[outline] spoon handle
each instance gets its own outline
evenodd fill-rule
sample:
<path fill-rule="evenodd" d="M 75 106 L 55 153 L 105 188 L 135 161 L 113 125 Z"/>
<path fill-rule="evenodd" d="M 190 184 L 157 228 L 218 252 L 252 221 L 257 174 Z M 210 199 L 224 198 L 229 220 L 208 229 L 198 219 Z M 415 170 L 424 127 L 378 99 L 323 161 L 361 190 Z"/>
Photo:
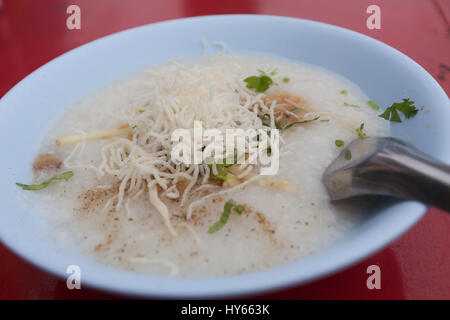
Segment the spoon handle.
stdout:
<path fill-rule="evenodd" d="M 384 148 L 380 158 L 386 167 L 386 180 L 382 182 L 387 184 L 386 188 L 398 196 L 403 198 L 417 200 L 450 212 L 450 166 L 443 163 L 427 155 L 412 147 L 393 142 Z"/>
<path fill-rule="evenodd" d="M 426 204 L 436 206 L 450 213 L 450 166 L 439 161 L 425 154 L 411 146 L 401 141 L 391 138 L 369 137 L 367 138 L 354 140 L 349 145 L 330 165 L 324 173 L 323 180 L 332 201 L 362 195 L 384 195 L 420 201 Z M 345 156 L 347 152 L 351 157 Z"/>
<path fill-rule="evenodd" d="M 410 146 L 393 140 L 384 140 L 375 156 L 371 157 L 366 166 L 362 167 L 354 173 L 354 181 L 375 187 L 376 193 L 394 196 L 406 199 L 417 200 L 427 204 L 435 206 L 450 213 L 450 166 L 443 163 L 433 158 Z"/>

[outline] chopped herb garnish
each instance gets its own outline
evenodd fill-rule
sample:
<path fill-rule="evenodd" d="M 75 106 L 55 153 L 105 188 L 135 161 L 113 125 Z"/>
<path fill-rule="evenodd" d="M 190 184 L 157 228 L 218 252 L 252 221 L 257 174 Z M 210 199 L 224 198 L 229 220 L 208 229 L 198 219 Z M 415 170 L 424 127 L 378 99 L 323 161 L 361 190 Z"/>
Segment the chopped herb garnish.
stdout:
<path fill-rule="evenodd" d="M 344 89 L 340 91 L 340 94 L 345 95 L 349 94 L 348 93 L 348 91 Z"/>
<path fill-rule="evenodd" d="M 380 109 L 379 105 L 373 101 L 371 100 L 368 101 L 369 106 L 371 106 L 371 108 L 377 111 Z"/>
<path fill-rule="evenodd" d="M 40 184 L 34 185 L 27 185 L 19 183 L 15 184 L 25 190 L 40 190 L 46 188 L 52 181 L 57 180 L 69 180 L 73 175 L 73 171 L 69 171 L 64 173 L 56 175 L 45 181 Z"/>
<path fill-rule="evenodd" d="M 275 120 L 274 123 L 276 129 L 281 130 L 285 129 L 284 126 L 284 125 L 287 121 L 284 119 L 280 120 Z"/>
<path fill-rule="evenodd" d="M 360 106 L 356 104 L 352 104 L 345 102 L 344 101 L 344 106 L 347 106 L 356 108 L 360 108 Z"/>
<path fill-rule="evenodd" d="M 335 144 L 337 147 L 341 147 L 344 146 L 344 141 L 342 140 L 335 140 Z"/>
<path fill-rule="evenodd" d="M 259 117 L 262 121 L 263 125 L 271 127 L 270 126 L 270 115 L 266 113 L 267 114 L 260 115 Z M 282 119 L 280 120 L 274 120 L 274 124 L 276 129 L 281 130 L 283 130 L 283 127 L 286 122 L 286 119 Z M 269 122 L 265 121 L 268 120 Z"/>
<path fill-rule="evenodd" d="M 282 130 L 285 130 L 290 128 L 295 125 L 299 124 L 303 124 L 312 122 L 319 119 L 321 117 L 317 116 L 313 119 L 300 121 L 294 122 L 293 122 L 285 126 Z"/>
<path fill-rule="evenodd" d="M 266 74 L 263 71 L 259 70 L 260 74 L 260 76 L 252 76 L 248 77 L 243 81 L 247 83 L 247 88 L 251 89 L 255 89 L 256 92 L 264 92 L 271 86 L 273 82 L 271 78 Z"/>
<path fill-rule="evenodd" d="M 270 121 L 270 115 L 266 113 L 266 114 L 261 115 L 257 116 L 260 118 L 264 125 L 269 126 L 271 126 L 266 123 L 265 122 L 266 119 Z"/>
<path fill-rule="evenodd" d="M 244 206 L 243 206 L 239 204 L 237 205 L 235 205 L 233 209 L 237 214 L 242 214 L 244 210 Z"/>
<path fill-rule="evenodd" d="M 348 149 L 347 148 L 344 152 L 344 159 L 347 160 L 351 160 L 352 158 L 352 154 L 350 150 Z"/>
<path fill-rule="evenodd" d="M 228 219 L 232 208 L 237 214 L 242 214 L 244 210 L 244 206 L 235 203 L 231 198 L 230 200 L 226 202 L 224 206 L 224 210 L 219 221 L 218 221 L 208 229 L 208 233 L 212 234 L 216 232 L 222 228 L 226 223 Z"/>
<path fill-rule="evenodd" d="M 286 77 L 281 80 L 285 83 L 289 83 L 290 82 L 290 78 Z"/>
<path fill-rule="evenodd" d="M 214 176 L 214 178 L 220 180 L 224 180 L 224 181 L 228 179 L 228 172 L 227 165 L 225 164 L 216 164 L 217 173 L 218 174 Z"/>
<path fill-rule="evenodd" d="M 398 112 L 399 111 L 404 114 L 405 118 L 408 119 L 415 116 L 418 112 L 418 109 L 414 106 L 414 102 L 408 99 L 403 99 L 403 102 L 398 103 L 394 103 L 389 107 L 381 114 L 379 116 L 387 120 L 389 120 L 395 122 L 402 122 Z"/>
<path fill-rule="evenodd" d="M 292 108 L 290 111 L 292 112 L 296 112 L 300 110 L 300 108 L 296 107 Z"/>
<path fill-rule="evenodd" d="M 281 130 L 285 130 L 290 128 L 295 125 L 300 124 L 305 124 L 319 119 L 320 117 L 321 116 L 317 116 L 313 119 L 305 120 L 293 122 L 288 124 L 285 127 L 285 123 L 288 121 L 286 119 L 276 120 L 274 122 L 275 128 L 281 131 Z M 259 117 L 262 121 L 264 126 L 270 126 L 270 124 L 265 121 L 266 119 L 270 120 L 270 115 L 268 114 L 264 114 L 259 116 Z"/>
<path fill-rule="evenodd" d="M 275 69 L 268 74 L 272 75 L 276 75 L 277 74 L 277 70 Z M 266 74 L 266 73 L 265 71 L 261 69 L 258 69 L 256 70 L 262 74 Z"/>
<path fill-rule="evenodd" d="M 355 130 L 357 133 L 360 139 L 361 138 L 362 138 L 366 136 L 366 133 L 363 131 L 364 127 L 364 123 L 361 123 L 360 127 Z"/>

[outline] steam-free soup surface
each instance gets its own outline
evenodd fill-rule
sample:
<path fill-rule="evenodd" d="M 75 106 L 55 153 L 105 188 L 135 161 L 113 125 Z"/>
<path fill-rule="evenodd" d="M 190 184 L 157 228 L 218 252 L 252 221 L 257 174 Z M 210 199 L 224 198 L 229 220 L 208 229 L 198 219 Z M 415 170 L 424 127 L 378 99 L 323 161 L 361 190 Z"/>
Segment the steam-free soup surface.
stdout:
<path fill-rule="evenodd" d="M 325 168 L 346 147 L 336 147 L 335 140 L 342 140 L 346 144 L 359 137 L 356 130 L 364 122 L 364 133 L 370 136 L 385 136 L 389 134 L 388 124 L 367 103 L 369 99 L 352 83 L 336 75 L 321 69 L 270 57 L 219 55 L 192 60 L 183 60 L 150 68 L 119 81 L 84 98 L 81 102 L 69 107 L 44 135 L 36 155 L 54 155 L 53 167 L 33 169 L 34 182 L 38 183 L 56 174 L 72 170 L 74 174 L 68 181 L 57 180 L 43 190 L 26 192 L 24 199 L 49 221 L 48 236 L 63 243 L 70 249 L 84 252 L 88 258 L 119 268 L 141 273 L 199 277 L 238 274 L 269 268 L 309 256 L 339 240 L 358 222 L 359 212 L 365 210 L 367 204 L 356 202 L 339 206 L 331 204 L 321 178 Z M 132 140 L 135 133 L 140 137 L 152 128 L 141 128 L 147 124 L 141 113 L 154 118 L 166 108 L 176 108 L 169 103 L 172 96 L 180 111 L 185 106 L 195 108 L 192 98 L 205 108 L 226 108 L 221 104 L 231 103 L 246 104 L 245 95 L 269 105 L 274 100 L 292 113 L 285 116 L 287 123 L 294 117 L 321 117 L 309 123 L 296 125 L 281 132 L 280 167 L 278 174 L 271 178 L 284 183 L 290 188 L 263 185 L 252 182 L 231 192 L 212 196 L 192 207 L 191 218 L 187 219 L 187 209 L 191 202 L 231 187 L 212 177 L 207 182 L 213 186 L 190 196 L 181 208 L 181 194 L 186 185 L 179 184 L 180 198 L 167 198 L 162 187 L 155 187 L 159 198 L 169 210 L 170 217 L 167 223 L 149 199 L 149 187 L 144 183 L 140 189 L 129 193 L 125 191 L 119 207 L 118 198 L 121 178 L 101 168 L 103 148 L 120 139 Z M 209 228 L 220 219 L 226 202 L 231 199 L 245 208 L 242 215 L 232 211 L 226 224 L 217 232 L 208 233 Z M 264 73 L 273 81 L 270 87 L 262 93 L 249 88 L 244 80 L 251 76 L 261 77 Z M 104 129 L 123 128 L 124 124 L 134 128 L 130 132 L 100 139 L 86 139 L 86 134 Z M 56 145 L 55 140 L 74 135 L 80 135 L 84 138 L 74 143 Z M 158 99 L 153 95 L 156 83 L 168 86 L 159 88 Z M 168 229 L 168 223 L 172 226 L 176 237 Z M 124 157 L 130 157 L 130 152 L 126 151 Z M 202 185 L 197 182 L 192 190 Z M 220 117 L 211 111 L 211 117 Z"/>

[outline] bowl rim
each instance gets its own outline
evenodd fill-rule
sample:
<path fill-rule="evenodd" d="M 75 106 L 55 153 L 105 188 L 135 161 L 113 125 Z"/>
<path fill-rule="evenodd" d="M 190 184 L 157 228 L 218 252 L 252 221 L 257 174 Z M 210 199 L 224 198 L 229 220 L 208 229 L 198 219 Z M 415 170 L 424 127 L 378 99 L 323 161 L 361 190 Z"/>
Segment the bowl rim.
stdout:
<path fill-rule="evenodd" d="M 189 298 L 238 296 L 265 292 L 306 283 L 337 272 L 361 261 L 387 245 L 400 236 L 415 224 L 425 213 L 425 206 L 416 202 L 409 201 L 395 205 L 400 210 L 410 212 L 408 222 L 397 219 L 400 223 L 386 232 L 381 237 L 371 232 L 366 235 L 361 235 L 361 239 L 369 239 L 370 236 L 375 237 L 376 241 L 372 239 L 367 245 L 355 249 L 344 246 L 337 251 L 339 255 L 332 265 L 320 264 L 325 258 L 329 248 L 322 250 L 317 254 L 307 259 L 308 265 L 315 265 L 315 269 L 309 268 L 308 272 L 299 273 L 295 268 L 298 261 L 257 272 L 241 275 L 210 278 L 170 278 L 135 274 L 129 275 L 120 270 L 124 275 L 112 281 L 110 277 L 117 273 L 104 266 L 105 272 L 100 274 L 96 273 L 84 275 L 82 283 L 89 287 L 134 296 L 153 296 L 171 298 L 185 297 Z M 212 15 L 168 20 L 135 27 L 108 35 L 84 44 L 58 56 L 35 70 L 20 81 L 0 99 L 0 105 L 7 104 L 8 100 L 22 85 L 52 65 L 59 63 L 68 56 L 77 54 L 83 51 L 86 47 L 98 45 L 110 39 L 123 37 L 132 32 L 155 26 L 173 25 L 227 19 L 244 19 L 269 20 L 273 23 L 287 21 L 294 21 L 330 31 L 338 31 L 389 51 L 400 55 L 407 62 L 409 67 L 418 69 L 426 80 L 432 84 L 435 92 L 447 97 L 444 91 L 429 73 L 409 57 L 388 45 L 378 40 L 354 31 L 322 22 L 304 19 L 271 15 L 245 14 L 232 14 L 230 15 Z M 48 264 L 45 258 L 34 256 L 28 252 L 23 252 L 20 247 L 16 246 L 13 239 L 2 238 L 0 234 L 2 243 L 16 254 L 30 263 L 63 279 L 68 275 L 54 265 Z M 147 282 L 155 281 L 155 285 L 151 287 L 144 287 L 140 282 L 144 277 Z M 442 150 L 445 160 L 450 161 L 450 150 Z M 382 230 L 383 224 L 381 223 L 378 231 Z"/>

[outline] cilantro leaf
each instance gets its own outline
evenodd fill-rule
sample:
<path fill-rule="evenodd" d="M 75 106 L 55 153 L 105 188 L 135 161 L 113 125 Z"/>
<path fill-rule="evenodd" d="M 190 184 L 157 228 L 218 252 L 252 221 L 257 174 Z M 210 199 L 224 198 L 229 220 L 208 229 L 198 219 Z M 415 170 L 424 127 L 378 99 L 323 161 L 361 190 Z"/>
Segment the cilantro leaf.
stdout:
<path fill-rule="evenodd" d="M 256 92 L 265 92 L 273 83 L 272 79 L 266 74 L 263 71 L 259 70 L 260 74 L 260 76 L 252 76 L 248 77 L 243 81 L 247 83 L 247 88 L 251 89 L 255 89 Z"/>
<path fill-rule="evenodd" d="M 414 102 L 409 99 L 403 99 L 403 101 L 399 103 L 394 103 L 389 107 L 381 114 L 378 116 L 388 120 L 395 122 L 402 122 L 402 121 L 398 112 L 402 112 L 406 119 L 413 117 L 418 113 L 418 109 L 414 106 Z"/>
<path fill-rule="evenodd" d="M 57 180 L 69 180 L 73 175 L 73 171 L 67 171 L 67 172 L 60 174 L 56 175 L 45 181 L 40 184 L 34 185 L 29 185 L 18 183 L 15 184 L 25 190 L 40 190 L 46 188 L 52 181 Z"/>

